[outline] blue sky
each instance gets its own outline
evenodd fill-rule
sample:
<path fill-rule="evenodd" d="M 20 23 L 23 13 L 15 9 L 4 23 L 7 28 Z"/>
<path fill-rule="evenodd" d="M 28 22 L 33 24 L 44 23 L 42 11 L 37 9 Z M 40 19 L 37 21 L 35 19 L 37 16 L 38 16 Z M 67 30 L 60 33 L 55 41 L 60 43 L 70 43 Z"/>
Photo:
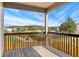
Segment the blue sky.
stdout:
<path fill-rule="evenodd" d="M 40 25 L 44 26 L 44 20 L 45 22 L 44 18 L 44 14 L 42 13 L 27 11 L 14 9 L 6 8 L 4 8 L 4 26 L 14 26 L 12 25 L 18 26 L 31 25 Z M 74 23 L 79 23 L 79 3 L 77 2 L 72 2 L 74 3 L 69 3 L 62 6 L 58 8 L 53 10 L 49 13 L 48 14 L 48 25 L 51 26 L 58 26 L 62 23 L 69 17 L 70 17 L 76 22 Z"/>

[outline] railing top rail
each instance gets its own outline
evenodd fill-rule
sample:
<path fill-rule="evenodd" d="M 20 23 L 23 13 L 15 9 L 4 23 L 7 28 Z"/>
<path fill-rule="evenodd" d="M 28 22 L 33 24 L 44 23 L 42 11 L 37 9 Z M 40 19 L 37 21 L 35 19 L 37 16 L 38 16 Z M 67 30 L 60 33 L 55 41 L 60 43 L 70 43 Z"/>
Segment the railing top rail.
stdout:
<path fill-rule="evenodd" d="M 53 32 L 48 32 L 48 34 L 54 34 L 63 35 L 70 36 L 79 37 L 79 34 L 69 33 L 65 33 Z"/>
<path fill-rule="evenodd" d="M 16 32 L 14 33 L 4 33 L 4 35 L 9 35 L 12 34 L 10 35 L 22 34 L 44 34 L 46 32 Z"/>
<path fill-rule="evenodd" d="M 23 34 L 45 34 L 45 32 L 17 32 L 15 33 L 4 33 L 4 35 L 10 35 Z M 63 35 L 70 36 L 79 37 L 79 34 L 69 33 L 65 33 L 53 32 L 48 32 L 48 34 L 52 34 Z"/>

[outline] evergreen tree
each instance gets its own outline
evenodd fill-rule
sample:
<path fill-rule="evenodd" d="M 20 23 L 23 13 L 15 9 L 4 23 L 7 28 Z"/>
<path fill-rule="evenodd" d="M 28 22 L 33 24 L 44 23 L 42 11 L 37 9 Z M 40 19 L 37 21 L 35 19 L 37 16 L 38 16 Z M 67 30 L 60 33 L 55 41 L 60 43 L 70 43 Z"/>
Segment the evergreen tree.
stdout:
<path fill-rule="evenodd" d="M 66 32 L 71 33 L 76 31 L 76 25 L 72 18 L 68 17 L 66 21 L 59 26 L 59 30 L 62 32 Z"/>

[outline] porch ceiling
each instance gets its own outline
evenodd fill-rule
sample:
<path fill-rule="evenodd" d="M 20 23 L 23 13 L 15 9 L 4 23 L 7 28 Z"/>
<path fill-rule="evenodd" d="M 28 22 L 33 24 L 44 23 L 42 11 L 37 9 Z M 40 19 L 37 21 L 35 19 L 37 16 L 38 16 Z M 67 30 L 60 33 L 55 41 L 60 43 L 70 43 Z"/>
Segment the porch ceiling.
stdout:
<path fill-rule="evenodd" d="M 29 3 L 25 2 L 16 2 L 18 3 L 28 5 L 38 7 L 43 8 L 47 8 L 56 2 L 27 2 Z"/>
<path fill-rule="evenodd" d="M 59 7 L 67 3 L 68 2 L 4 2 L 4 7 L 18 9 L 25 10 L 37 12 L 47 13 L 54 9 Z"/>

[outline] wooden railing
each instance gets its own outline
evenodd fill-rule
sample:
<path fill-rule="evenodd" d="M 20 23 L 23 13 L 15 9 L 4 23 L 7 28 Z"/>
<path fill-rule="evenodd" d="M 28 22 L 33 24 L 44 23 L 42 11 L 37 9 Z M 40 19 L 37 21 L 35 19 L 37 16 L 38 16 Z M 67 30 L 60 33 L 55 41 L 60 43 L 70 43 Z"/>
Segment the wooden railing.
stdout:
<path fill-rule="evenodd" d="M 26 32 L 28 33 L 5 33 L 4 36 L 4 42 L 5 40 L 4 45 L 5 51 L 9 51 L 17 49 L 26 47 L 37 46 L 41 45 L 44 46 L 45 44 L 45 37 L 44 33 L 30 32 Z"/>
<path fill-rule="evenodd" d="M 4 42 L 5 40 L 4 45 L 5 51 L 9 51 L 21 48 L 35 46 L 39 46 L 40 45 L 44 46 L 46 45 L 45 41 L 46 42 L 45 38 L 46 40 L 45 33 L 39 32 L 28 32 L 26 33 L 5 33 L 4 36 Z M 79 35 L 78 34 L 74 34 L 62 33 L 48 32 L 48 36 L 47 34 L 48 38 L 47 36 L 48 40 L 48 44 L 52 47 L 64 52 L 65 53 L 66 53 L 72 56 L 79 56 Z"/>
<path fill-rule="evenodd" d="M 62 33 L 58 33 L 50 32 L 49 34 L 48 32 L 48 37 L 49 45 L 52 46 L 52 47 L 64 52 L 70 55 L 76 57 L 74 56 L 79 56 L 79 35 L 78 34 L 74 34 Z"/>

